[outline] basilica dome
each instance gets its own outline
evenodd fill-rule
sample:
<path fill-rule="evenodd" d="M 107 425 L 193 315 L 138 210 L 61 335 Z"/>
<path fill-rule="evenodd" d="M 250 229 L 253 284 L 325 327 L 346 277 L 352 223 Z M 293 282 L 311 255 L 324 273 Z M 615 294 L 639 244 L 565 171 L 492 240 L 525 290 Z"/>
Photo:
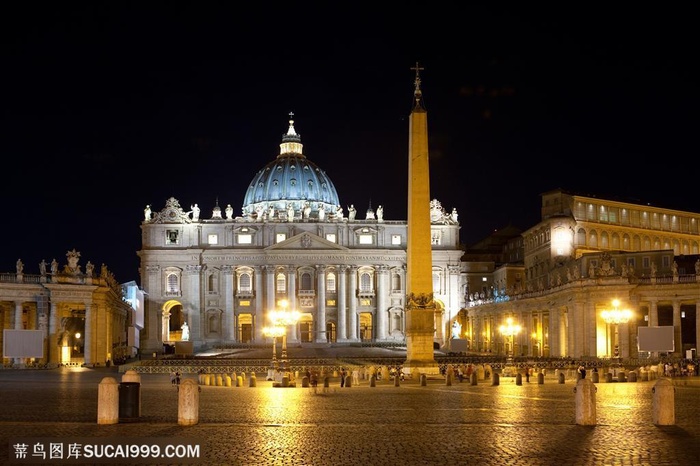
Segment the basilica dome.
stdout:
<path fill-rule="evenodd" d="M 327 213 L 335 213 L 340 204 L 335 187 L 324 171 L 303 155 L 300 135 L 295 131 L 294 121 L 290 119 L 288 132 L 283 136 L 280 146 L 280 154 L 257 173 L 249 185 L 244 198 L 243 209 L 244 215 L 255 216 L 271 213 L 273 218 L 286 218 L 287 213 L 292 208 L 298 217 L 305 209 L 309 218 L 324 218 Z M 319 216 L 320 209 L 325 210 Z"/>

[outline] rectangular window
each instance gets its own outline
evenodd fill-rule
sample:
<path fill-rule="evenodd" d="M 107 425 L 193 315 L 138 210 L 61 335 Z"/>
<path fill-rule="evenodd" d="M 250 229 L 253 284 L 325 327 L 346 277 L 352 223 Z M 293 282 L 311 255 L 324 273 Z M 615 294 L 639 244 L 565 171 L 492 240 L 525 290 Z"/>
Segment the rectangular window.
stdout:
<path fill-rule="evenodd" d="M 372 235 L 366 235 L 364 234 L 359 236 L 359 243 L 362 244 L 369 244 L 369 245 L 373 244 L 373 239 Z"/>
<path fill-rule="evenodd" d="M 252 244 L 252 235 L 248 234 L 237 234 L 238 244 Z"/>
<path fill-rule="evenodd" d="M 288 238 L 287 237 L 285 233 L 277 233 L 276 236 L 276 242 L 279 243 L 284 241 Z"/>
<path fill-rule="evenodd" d="M 247 300 L 240 300 L 239 302 L 239 306 L 244 307 L 250 307 L 251 303 L 251 301 Z"/>
<path fill-rule="evenodd" d="M 362 298 L 358 301 L 360 301 L 360 306 L 367 307 L 372 305 L 372 300 L 369 298 Z"/>
<path fill-rule="evenodd" d="M 324 236 L 326 240 L 331 242 L 336 243 L 336 234 L 332 233 L 328 233 Z"/>
<path fill-rule="evenodd" d="M 633 258 L 629 258 L 628 257 L 627 262 L 628 267 L 633 268 L 635 267 L 636 263 L 635 259 Z"/>
<path fill-rule="evenodd" d="M 179 234 L 178 230 L 166 230 L 166 244 L 178 244 L 179 240 L 179 238 L 178 234 Z"/>
<path fill-rule="evenodd" d="M 665 269 L 666 268 L 670 267 L 671 262 L 670 261 L 670 257 L 668 256 L 663 256 L 662 259 L 662 265 Z"/>
<path fill-rule="evenodd" d="M 210 245 L 214 245 L 218 244 L 218 235 L 216 234 L 209 234 L 208 237 L 208 242 Z"/>
<path fill-rule="evenodd" d="M 433 230 L 431 233 L 431 244 L 434 245 L 440 245 L 441 243 L 441 232 L 438 230 Z"/>
<path fill-rule="evenodd" d="M 326 305 L 330 307 L 335 307 L 336 305 L 336 300 L 332 299 L 328 299 L 326 302 Z"/>
<path fill-rule="evenodd" d="M 392 245 L 401 245 L 401 235 L 392 235 L 391 239 Z"/>
<path fill-rule="evenodd" d="M 650 266 L 650 258 L 648 257 L 644 257 L 643 260 L 643 268 L 649 268 Z"/>

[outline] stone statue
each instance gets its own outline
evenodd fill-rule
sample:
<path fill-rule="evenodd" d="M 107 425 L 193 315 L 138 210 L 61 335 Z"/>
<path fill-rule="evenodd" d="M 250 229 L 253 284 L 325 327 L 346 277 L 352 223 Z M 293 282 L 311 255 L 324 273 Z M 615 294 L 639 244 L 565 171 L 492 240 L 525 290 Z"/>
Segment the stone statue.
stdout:
<path fill-rule="evenodd" d="M 16 273 L 18 274 L 22 274 L 24 265 L 20 258 L 19 260 L 18 258 L 16 265 Z"/>
<path fill-rule="evenodd" d="M 89 260 L 86 265 L 86 274 L 88 277 L 92 277 L 93 275 L 94 266 Z"/>
<path fill-rule="evenodd" d="M 452 338 L 455 339 L 459 339 L 461 334 L 461 329 L 462 327 L 460 323 L 456 320 L 455 320 L 452 327 Z"/>
<path fill-rule="evenodd" d="M 348 217 L 349 221 L 354 221 L 356 216 L 356 210 L 353 204 L 351 204 L 348 209 Z"/>
<path fill-rule="evenodd" d="M 303 212 L 303 218 L 305 219 L 309 219 L 311 212 L 311 207 L 309 202 L 305 202 Z"/>
<path fill-rule="evenodd" d="M 187 322 L 185 322 L 181 327 L 182 331 L 181 336 L 181 340 L 184 341 L 188 341 L 189 339 L 189 328 Z"/>
<path fill-rule="evenodd" d="M 197 203 L 195 203 L 195 204 L 191 206 L 192 214 L 192 220 L 195 221 L 199 220 L 200 210 Z"/>
<path fill-rule="evenodd" d="M 672 265 L 672 273 L 674 277 L 677 277 L 678 275 L 678 265 L 675 259 Z"/>
<path fill-rule="evenodd" d="M 46 271 L 47 263 L 42 258 L 42 260 L 39 264 L 39 268 L 41 276 L 45 276 L 46 275 Z"/>
<path fill-rule="evenodd" d="M 325 208 L 321 205 L 319 205 L 318 216 L 319 221 L 323 221 L 325 218 Z"/>
<path fill-rule="evenodd" d="M 588 277 L 590 278 L 594 278 L 595 276 L 595 267 L 592 262 L 589 266 Z"/>
<path fill-rule="evenodd" d="M 695 263 L 695 271 L 696 275 L 700 275 L 700 257 Z"/>
<path fill-rule="evenodd" d="M 458 214 L 456 208 L 453 208 L 451 214 L 451 218 L 454 223 L 458 223 Z"/>
<path fill-rule="evenodd" d="M 145 207 L 144 212 L 145 221 L 148 222 L 151 220 L 151 216 L 152 212 L 151 213 L 151 208 L 150 204 Z"/>
<path fill-rule="evenodd" d="M 343 220 L 344 216 L 344 212 L 342 206 L 338 205 L 336 209 L 336 218 L 340 220 Z"/>
<path fill-rule="evenodd" d="M 383 221 L 383 206 L 381 205 L 379 205 L 376 212 L 376 216 L 378 221 Z"/>
<path fill-rule="evenodd" d="M 289 222 L 290 222 L 294 221 L 294 217 L 295 213 L 294 212 L 294 208 L 292 203 L 288 203 L 287 208 L 287 218 Z"/>
<path fill-rule="evenodd" d="M 653 261 L 651 264 L 651 269 L 650 276 L 653 278 L 657 277 L 656 276 L 657 268 L 655 263 Z"/>
<path fill-rule="evenodd" d="M 53 275 L 57 274 L 58 270 L 58 264 L 54 257 L 51 263 L 51 274 Z"/>
<path fill-rule="evenodd" d="M 233 209 L 231 205 L 232 204 L 228 204 L 225 210 L 226 218 L 230 220 L 231 218 L 232 220 L 233 213 Z"/>

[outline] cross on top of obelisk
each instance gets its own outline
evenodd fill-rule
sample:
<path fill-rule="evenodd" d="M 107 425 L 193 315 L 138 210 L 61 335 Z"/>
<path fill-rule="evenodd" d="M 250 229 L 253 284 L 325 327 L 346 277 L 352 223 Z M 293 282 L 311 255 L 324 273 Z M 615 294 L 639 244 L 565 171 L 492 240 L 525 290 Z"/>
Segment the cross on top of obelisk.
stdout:
<path fill-rule="evenodd" d="M 414 85 L 415 85 L 414 95 L 416 102 L 416 106 L 421 106 L 420 101 L 422 97 L 422 92 L 420 88 L 421 81 L 420 76 L 420 71 L 424 70 L 424 68 L 419 66 L 417 61 L 415 67 L 411 67 L 410 70 L 415 70 L 416 74 L 415 81 Z"/>

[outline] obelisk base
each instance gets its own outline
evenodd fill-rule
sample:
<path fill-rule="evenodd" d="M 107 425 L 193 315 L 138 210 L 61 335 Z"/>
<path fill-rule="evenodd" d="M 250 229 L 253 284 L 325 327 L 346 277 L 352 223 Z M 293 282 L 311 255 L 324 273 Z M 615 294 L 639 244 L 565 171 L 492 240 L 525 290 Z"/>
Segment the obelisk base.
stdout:
<path fill-rule="evenodd" d="M 407 312 L 407 359 L 403 366 L 404 373 L 418 376 L 419 374 L 436 375 L 440 374 L 439 366 L 434 358 L 434 323 L 435 307 L 414 307 Z"/>

